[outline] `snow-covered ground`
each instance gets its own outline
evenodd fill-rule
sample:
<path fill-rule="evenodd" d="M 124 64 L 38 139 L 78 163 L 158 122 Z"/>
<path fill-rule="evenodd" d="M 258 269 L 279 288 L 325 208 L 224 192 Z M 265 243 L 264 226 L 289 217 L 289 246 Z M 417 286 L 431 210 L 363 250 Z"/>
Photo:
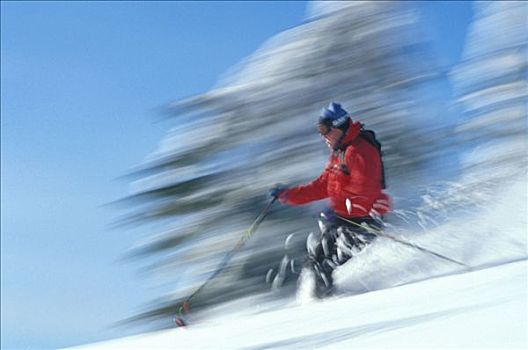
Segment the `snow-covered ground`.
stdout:
<path fill-rule="evenodd" d="M 291 348 L 302 349 L 323 348 L 340 349 L 363 348 L 467 348 L 475 347 L 508 348 L 528 348 L 528 342 L 528 279 L 526 209 L 526 181 L 524 178 L 501 191 L 501 198 L 472 218 L 450 220 L 425 234 L 407 237 L 415 242 L 460 259 L 476 268 L 473 272 L 417 251 L 399 246 L 390 241 L 378 241 L 362 254 L 336 272 L 336 279 L 342 294 L 324 301 L 312 301 L 301 298 L 272 307 L 260 299 L 247 299 L 218 307 L 205 313 L 190 326 L 82 346 L 78 349 L 156 349 L 163 348 L 186 349 L 278 349 Z"/>
<path fill-rule="evenodd" d="M 448 276 L 363 294 L 300 305 L 292 305 L 275 310 L 251 315 L 215 317 L 186 328 L 181 328 L 83 346 L 78 349 L 156 349 L 163 348 L 186 349 L 271 349 L 296 348 L 301 349 L 324 348 L 334 349 L 371 348 L 467 348 L 472 347 L 527 348 L 527 262 L 524 260 L 478 271 Z"/>

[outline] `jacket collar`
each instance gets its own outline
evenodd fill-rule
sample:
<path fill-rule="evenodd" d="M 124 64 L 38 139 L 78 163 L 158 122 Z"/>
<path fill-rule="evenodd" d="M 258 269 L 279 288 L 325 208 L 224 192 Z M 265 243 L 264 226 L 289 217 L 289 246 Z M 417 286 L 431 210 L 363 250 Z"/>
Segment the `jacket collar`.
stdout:
<path fill-rule="evenodd" d="M 339 149 L 343 150 L 344 149 L 354 141 L 358 136 L 362 127 L 362 124 L 358 122 L 351 122 L 349 127 L 343 138 L 340 142 L 338 148 Z"/>

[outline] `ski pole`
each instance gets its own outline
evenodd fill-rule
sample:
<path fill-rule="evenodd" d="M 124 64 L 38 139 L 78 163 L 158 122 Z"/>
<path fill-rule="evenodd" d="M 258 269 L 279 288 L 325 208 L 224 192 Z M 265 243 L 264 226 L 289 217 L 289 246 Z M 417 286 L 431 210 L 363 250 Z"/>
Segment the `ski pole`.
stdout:
<path fill-rule="evenodd" d="M 374 234 L 382 237 L 387 238 L 399 243 L 413 248 L 429 254 L 433 255 L 437 257 L 465 267 L 465 268 L 470 269 L 470 267 L 462 262 L 422 247 L 415 244 L 395 237 L 385 233 L 379 230 L 366 226 L 361 225 L 357 223 L 339 216 L 336 216 L 344 221 L 355 225 L 359 227 L 367 230 Z"/>
<path fill-rule="evenodd" d="M 253 234 L 269 212 L 270 208 L 277 198 L 278 197 L 273 197 L 267 204 L 244 234 L 236 244 L 233 249 L 226 254 L 214 272 L 208 277 L 206 281 L 184 300 L 179 308 L 174 320 L 177 326 L 181 327 L 186 325 L 183 319 L 184 313 L 189 313 L 192 299 L 211 281 L 221 272 L 222 272 L 230 260 L 235 254 Z"/>

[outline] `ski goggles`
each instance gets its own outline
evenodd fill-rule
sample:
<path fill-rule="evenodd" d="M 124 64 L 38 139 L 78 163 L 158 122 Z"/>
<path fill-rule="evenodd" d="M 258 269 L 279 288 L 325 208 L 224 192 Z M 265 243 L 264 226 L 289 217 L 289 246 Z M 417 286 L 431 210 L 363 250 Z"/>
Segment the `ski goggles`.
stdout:
<path fill-rule="evenodd" d="M 318 131 L 321 136 L 326 136 L 327 134 L 331 132 L 331 127 L 325 123 L 318 123 L 317 126 Z"/>

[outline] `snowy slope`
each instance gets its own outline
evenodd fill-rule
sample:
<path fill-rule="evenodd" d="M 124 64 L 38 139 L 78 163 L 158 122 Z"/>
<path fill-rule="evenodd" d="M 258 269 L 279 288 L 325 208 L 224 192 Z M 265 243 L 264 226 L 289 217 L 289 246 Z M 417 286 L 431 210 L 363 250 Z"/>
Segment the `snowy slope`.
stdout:
<path fill-rule="evenodd" d="M 78 349 L 155 349 L 159 348 L 192 349 L 201 348 L 210 349 L 333 348 L 417 348 L 470 347 L 527 348 L 527 262 L 525 260 L 469 273 L 453 275 L 359 295 L 337 298 L 305 305 L 292 305 L 269 312 L 238 316 L 216 317 L 186 328 L 175 329 L 83 346 Z"/>
<path fill-rule="evenodd" d="M 526 177 L 507 185 L 503 185 L 500 196 L 476 215 L 448 220 L 442 225 L 422 234 L 409 235 L 406 239 L 461 260 L 477 269 L 470 272 L 456 265 L 399 245 L 387 240 L 379 240 L 336 272 L 336 281 L 342 295 L 323 301 L 310 301 L 299 297 L 293 302 L 280 301 L 276 308 L 258 298 L 242 300 L 204 312 L 191 326 L 82 346 L 78 349 L 157 349 L 161 348 L 190 349 L 203 348 L 207 349 L 332 348 L 420 348 L 471 347 L 528 348 L 527 302 L 528 298 L 527 203 Z"/>

